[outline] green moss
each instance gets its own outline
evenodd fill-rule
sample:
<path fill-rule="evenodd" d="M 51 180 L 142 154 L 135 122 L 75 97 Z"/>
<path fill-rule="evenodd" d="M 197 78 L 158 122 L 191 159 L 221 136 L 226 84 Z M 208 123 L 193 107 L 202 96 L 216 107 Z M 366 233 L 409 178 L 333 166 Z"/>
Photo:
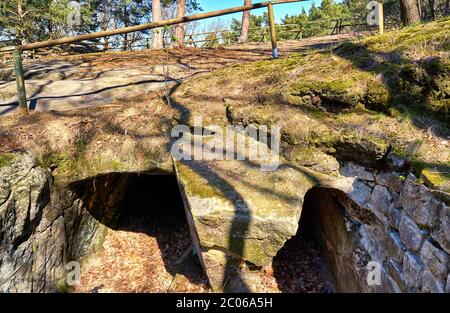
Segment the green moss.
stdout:
<path fill-rule="evenodd" d="M 378 51 L 387 52 L 411 50 L 425 50 L 430 48 L 431 46 L 439 50 L 445 50 L 446 45 L 448 45 L 448 40 L 444 40 L 448 37 L 448 28 L 450 24 L 450 19 L 446 18 L 436 22 L 414 25 L 404 28 L 399 31 L 391 31 L 379 36 L 370 37 L 366 39 L 361 40 L 361 44 L 369 46 Z"/>
<path fill-rule="evenodd" d="M 54 168 L 59 167 L 62 163 L 66 162 L 69 157 L 67 153 L 57 152 L 49 152 L 45 154 L 39 159 L 37 161 L 40 166 L 44 168 Z"/>
<path fill-rule="evenodd" d="M 220 190 L 212 184 L 209 184 L 201 174 L 187 165 L 180 162 L 177 162 L 176 164 L 178 175 L 184 186 L 187 193 L 194 196 L 204 198 L 222 198 L 226 201 L 226 198 Z"/>
<path fill-rule="evenodd" d="M 68 282 L 66 277 L 62 277 L 64 278 L 59 279 L 57 283 L 56 287 L 59 293 L 70 293 L 73 289 L 73 287 L 69 286 Z"/>
<path fill-rule="evenodd" d="M 14 154 L 10 153 L 5 153 L 7 154 L 0 155 L 0 168 L 9 164 L 12 159 L 14 159 Z"/>
<path fill-rule="evenodd" d="M 65 152 L 48 152 L 41 157 L 38 161 L 41 167 L 47 168 L 58 169 L 57 174 L 63 176 L 69 178 L 76 175 L 74 174 L 78 171 L 80 162 L 81 162 L 81 158 L 75 158 L 71 156 Z"/>
<path fill-rule="evenodd" d="M 126 165 L 120 161 L 116 160 L 110 160 L 106 165 L 105 167 L 112 169 L 110 170 L 118 171 L 122 170 L 126 168 Z"/>
<path fill-rule="evenodd" d="M 448 192 L 450 191 L 450 166 L 443 164 L 432 164 L 416 159 L 412 163 L 414 169 L 416 173 L 423 181 L 427 185 L 432 188 Z"/>

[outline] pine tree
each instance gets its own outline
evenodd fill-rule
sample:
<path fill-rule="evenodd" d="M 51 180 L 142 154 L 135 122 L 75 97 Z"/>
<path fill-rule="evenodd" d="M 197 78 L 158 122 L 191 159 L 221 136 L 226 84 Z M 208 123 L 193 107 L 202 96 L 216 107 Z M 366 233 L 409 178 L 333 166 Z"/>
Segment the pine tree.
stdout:
<path fill-rule="evenodd" d="M 249 32 L 250 24 L 250 18 L 251 12 L 249 11 L 244 11 L 242 17 L 241 29 L 241 33 L 238 41 L 240 42 L 238 43 L 244 43 L 248 41 Z M 252 4 L 252 0 L 245 0 L 244 3 L 244 5 L 250 5 Z"/>
<path fill-rule="evenodd" d="M 155 49 L 162 49 L 163 47 L 163 36 L 162 29 L 160 28 L 155 28 L 157 29 L 153 29 L 152 48 Z M 161 4 L 160 0 L 152 0 L 152 22 L 158 22 L 162 20 Z"/>
<path fill-rule="evenodd" d="M 406 26 L 417 22 L 420 21 L 419 9 L 415 0 L 400 0 L 400 4 L 401 18 L 404 25 Z"/>
<path fill-rule="evenodd" d="M 175 38 L 178 46 L 184 46 L 185 30 L 185 24 L 181 24 L 176 26 L 175 33 Z M 177 0 L 177 18 L 180 18 L 185 17 L 186 13 L 186 0 Z"/>

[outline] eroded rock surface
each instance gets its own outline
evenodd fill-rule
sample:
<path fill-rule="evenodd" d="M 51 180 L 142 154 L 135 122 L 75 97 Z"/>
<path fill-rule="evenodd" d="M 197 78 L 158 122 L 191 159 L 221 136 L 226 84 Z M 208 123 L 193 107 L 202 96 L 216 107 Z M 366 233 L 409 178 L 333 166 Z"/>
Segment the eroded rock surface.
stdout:
<path fill-rule="evenodd" d="M 249 160 L 250 146 L 272 153 L 264 144 L 236 132 L 229 132 L 228 136 L 232 135 L 235 140 L 227 140 L 228 143 L 223 150 L 224 155 L 230 152 L 233 157 L 229 160 L 213 160 L 212 155 L 215 151 L 216 143 L 206 137 L 201 138 L 205 145 L 210 144 L 210 149 L 203 151 L 203 160 L 183 160 L 175 162 L 176 171 L 185 199 L 188 217 L 191 222 L 192 233 L 197 238 L 197 248 L 203 256 L 204 264 L 214 290 L 222 290 L 230 278 L 230 271 L 236 272 L 232 283 L 241 284 L 240 288 L 248 288 L 245 278 L 245 270 L 240 271 L 236 264 L 244 261 L 260 267 L 268 264 L 288 239 L 296 234 L 304 195 L 313 183 L 313 178 L 290 167 L 287 163 L 277 164 L 275 170 L 267 171 L 261 170 L 265 162 Z M 183 148 L 192 148 L 192 157 L 204 148 L 193 145 L 194 139 L 188 132 L 183 135 Z M 235 144 L 239 138 L 247 142 L 246 148 Z M 242 161 L 236 156 L 242 156 Z"/>
<path fill-rule="evenodd" d="M 61 273 L 62 269 L 66 244 L 63 212 L 56 206 L 52 206 L 51 199 L 52 179 L 49 170 L 39 166 L 33 158 L 27 154 L 18 153 L 5 156 L 8 160 L 7 164 L 0 167 L 0 195 L 0 290 L 4 292 L 34 292 L 55 291 L 56 285 L 55 283 Z"/>

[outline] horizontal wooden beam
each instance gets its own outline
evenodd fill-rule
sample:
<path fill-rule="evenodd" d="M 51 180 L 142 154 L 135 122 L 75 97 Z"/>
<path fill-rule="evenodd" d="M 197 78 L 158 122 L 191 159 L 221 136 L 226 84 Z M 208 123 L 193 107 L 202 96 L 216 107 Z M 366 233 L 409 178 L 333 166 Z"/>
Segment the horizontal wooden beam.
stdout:
<path fill-rule="evenodd" d="M 11 51 L 15 49 L 20 50 L 30 50 L 58 45 L 68 44 L 86 40 L 91 40 L 99 38 L 146 30 L 194 21 L 220 16 L 257 9 L 267 7 L 271 2 L 273 5 L 306 1 L 308 0 L 278 0 L 276 1 L 269 1 L 225 9 L 178 18 L 171 19 L 159 22 L 155 22 L 151 23 L 104 31 L 70 37 L 66 37 L 58 39 L 39 42 L 12 47 L 8 47 L 0 49 L 0 52 Z"/>

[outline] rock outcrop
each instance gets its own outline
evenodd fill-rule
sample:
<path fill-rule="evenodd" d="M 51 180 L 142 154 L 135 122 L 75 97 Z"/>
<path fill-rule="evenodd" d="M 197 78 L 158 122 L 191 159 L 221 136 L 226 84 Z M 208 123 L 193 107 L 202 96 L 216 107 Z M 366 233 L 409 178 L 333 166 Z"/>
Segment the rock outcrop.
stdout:
<path fill-rule="evenodd" d="M 51 199 L 51 192 L 53 185 L 50 171 L 37 165 L 35 160 L 29 154 L 17 153 L 1 157 L 8 159 L 7 164 L 3 164 L 0 168 L 0 265 L 0 290 L 4 292 L 47 292 L 56 290 L 56 284 L 64 268 L 65 252 L 66 248 L 64 219 L 62 210 L 57 206 L 53 205 Z"/>
<path fill-rule="evenodd" d="M 68 287 L 66 279 L 67 270 L 66 266 L 70 261 L 79 260 L 88 253 L 97 249 L 104 233 L 105 227 L 89 214 L 76 194 L 70 190 L 69 186 L 60 186 L 54 182 L 50 169 L 44 167 L 38 163 L 34 157 L 27 153 L 19 152 L 1 156 L 0 176 L 0 292 L 55 292 L 66 291 Z"/>
<path fill-rule="evenodd" d="M 251 291 L 251 272 L 268 265 L 287 240 L 296 234 L 305 195 L 312 189 L 317 195 L 317 211 L 320 215 L 324 250 L 333 265 L 338 291 L 423 292 L 445 292 L 449 273 L 450 243 L 449 205 L 437 197 L 411 174 L 404 178 L 399 172 L 375 170 L 349 162 L 341 163 L 339 176 L 320 173 L 307 168 L 292 164 L 281 159 L 275 171 L 261 171 L 261 162 L 244 160 L 217 161 L 193 160 L 175 161 L 174 166 L 185 202 L 186 212 L 196 248 L 214 290 Z M 16 291 L 44 292 L 64 290 L 65 266 L 69 260 L 79 260 L 99 247 L 106 228 L 100 223 L 113 212 L 104 210 L 101 203 L 110 203 L 111 196 L 120 195 L 127 182 L 98 182 L 111 185 L 111 192 L 103 196 L 94 194 L 86 196 L 77 191 L 77 185 L 82 185 L 83 181 L 67 184 L 55 183 L 49 169 L 39 165 L 33 157 L 26 153 L 12 153 L 2 156 L 0 195 L 0 214 L 1 228 L 0 245 L 2 261 L 0 267 L 1 289 L 7 292 Z M 367 264 L 372 261 L 379 262 L 382 272 L 382 285 L 371 287 L 367 285 Z M 261 142 L 253 142 L 269 151 Z"/>
<path fill-rule="evenodd" d="M 277 164 L 275 171 L 262 171 L 261 167 L 265 162 L 233 159 L 225 161 L 215 160 L 185 160 L 175 162 L 176 172 L 185 201 L 188 218 L 191 224 L 192 233 L 197 243 L 197 248 L 203 259 L 204 266 L 214 290 L 249 290 L 249 284 L 246 280 L 246 273 L 250 270 L 244 265 L 238 266 L 242 261 L 254 266 L 260 267 L 268 265 L 287 240 L 296 234 L 304 196 L 309 188 L 314 185 L 315 178 L 308 173 L 297 170 L 286 163 Z M 233 139 L 233 147 L 227 146 L 224 152 L 233 151 L 232 155 L 248 156 L 248 149 L 235 147 Z M 266 150 L 270 153 L 266 146 L 252 138 L 247 138 L 247 143 Z M 245 139 L 242 134 L 232 133 L 235 138 L 241 137 Z M 192 147 L 194 155 L 196 147 Z M 189 134 L 184 135 L 190 138 Z"/>
<path fill-rule="evenodd" d="M 263 61 L 226 68 L 184 83 L 154 99 L 102 108 L 41 113 L 0 123 L 0 144 L 7 151 L 27 151 L 22 153 L 13 152 L 0 155 L 0 290 L 44 292 L 64 290 L 65 265 L 71 260 L 80 260 L 99 247 L 106 229 L 102 222 L 115 218 L 111 203 L 119 203 L 127 174 L 162 174 L 177 175 L 196 252 L 215 291 L 253 291 L 251 275 L 266 268 L 288 239 L 296 234 L 305 199 L 310 194 L 314 201 L 316 236 L 321 239 L 323 251 L 331 265 L 338 291 L 385 292 L 450 292 L 450 222 L 448 164 L 450 156 L 445 124 L 448 98 L 440 86 L 448 77 L 448 53 L 445 49 L 447 20 L 428 24 L 392 34 L 392 47 L 383 41 L 387 37 L 366 39 L 325 53 L 308 52 L 276 61 Z M 267 172 L 265 160 L 256 160 L 227 141 L 223 152 L 212 138 L 214 133 L 230 125 L 236 127 L 266 127 L 269 137 L 276 136 L 267 129 L 275 125 L 281 126 L 279 149 L 259 138 L 236 133 L 243 141 L 276 158 L 276 166 Z M 194 135 L 200 142 L 207 143 L 208 149 L 193 147 L 190 135 L 183 144 L 192 160 L 174 159 L 171 131 L 178 122 L 188 132 L 194 128 L 198 117 L 206 124 L 215 124 L 215 131 L 201 124 L 206 133 Z M 423 46 L 425 59 L 412 59 L 422 42 L 414 34 L 424 33 L 429 39 Z M 368 265 L 379 271 L 381 281 L 373 285 L 367 284 Z M 412 109 L 422 113 L 434 123 L 411 119 L 408 104 Z M 94 192 L 86 194 L 79 187 L 89 183 L 94 185 Z M 231 158 L 218 160 L 214 158 L 219 150 Z M 103 183 L 103 193 L 95 192 L 95 182 Z M 336 74 L 337 70 L 346 73 L 344 82 Z M 438 32 L 440 43 L 429 45 Z M 116 173 L 123 175 L 124 181 L 114 181 Z M 408 76 L 408 70 L 422 74 Z M 392 57 L 401 61 L 393 64 Z M 202 158 L 194 157 L 201 151 Z"/>

